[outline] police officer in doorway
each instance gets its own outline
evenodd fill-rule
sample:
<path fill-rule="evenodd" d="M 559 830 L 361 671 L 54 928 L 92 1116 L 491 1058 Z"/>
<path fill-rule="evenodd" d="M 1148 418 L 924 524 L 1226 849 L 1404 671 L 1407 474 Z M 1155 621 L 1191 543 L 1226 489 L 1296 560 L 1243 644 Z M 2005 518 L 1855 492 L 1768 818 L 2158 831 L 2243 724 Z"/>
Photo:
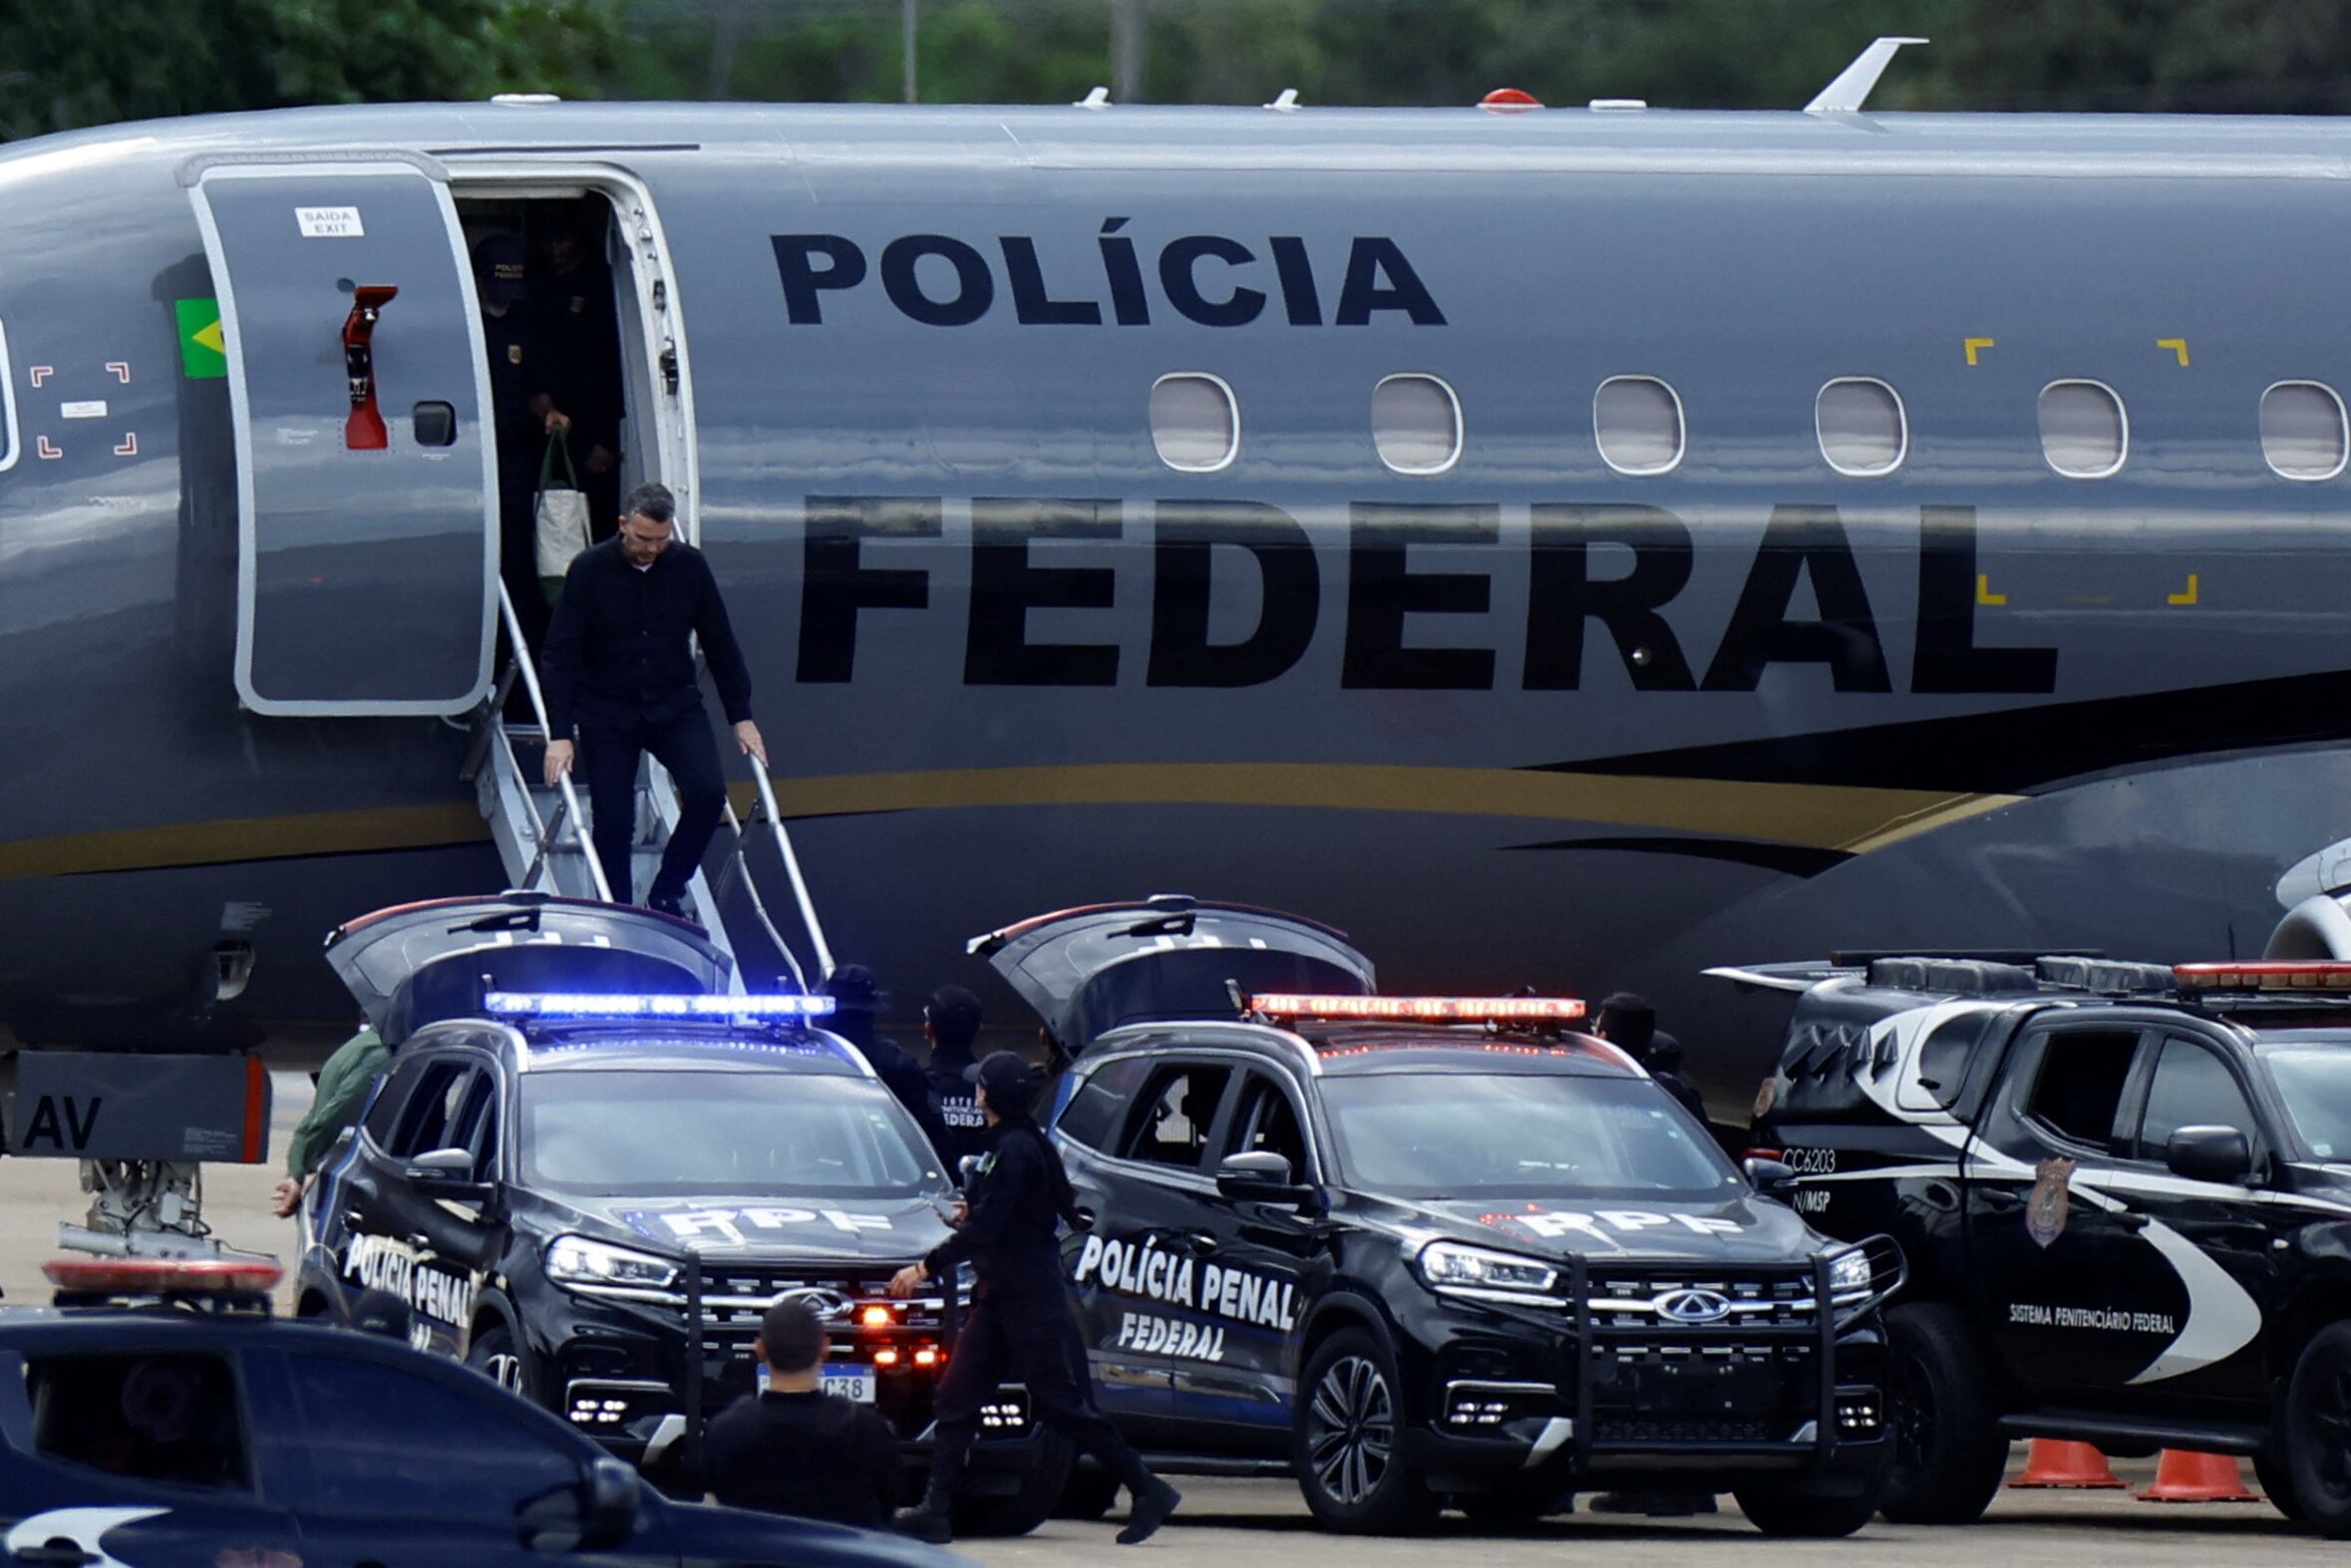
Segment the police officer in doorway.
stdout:
<path fill-rule="evenodd" d="M 1116 1539 L 1136 1545 L 1154 1534 L 1181 1500 L 1176 1489 L 1155 1474 L 1092 1403 L 1086 1349 L 1068 1305 L 1057 1226 L 1075 1215 L 1075 1196 L 1058 1153 L 1033 1117 L 1040 1080 L 1019 1056 L 997 1051 L 971 1069 L 979 1104 L 990 1127 L 990 1150 L 971 1179 L 951 1237 L 891 1278 L 889 1293 L 899 1299 L 968 1261 L 976 1276 L 975 1298 L 935 1397 L 936 1439 L 928 1486 L 920 1506 L 899 1513 L 898 1528 L 925 1541 L 942 1544 L 952 1538 L 950 1513 L 954 1490 L 979 1427 L 981 1408 L 1007 1379 L 1025 1384 L 1036 1417 L 1091 1454 L 1131 1490 L 1130 1520 Z"/>
<path fill-rule="evenodd" d="M 821 987 L 837 1004 L 828 1026 L 859 1051 L 882 1084 L 907 1108 L 947 1171 L 954 1172 L 955 1148 L 931 1100 L 930 1087 L 921 1064 L 909 1053 L 877 1035 L 877 1019 L 887 1008 L 889 999 L 868 966 L 850 963 L 840 965 Z"/>
<path fill-rule="evenodd" d="M 980 1109 L 970 1075 L 975 1064 L 972 1049 L 983 1018 L 978 998 L 965 987 L 949 984 L 935 989 L 925 1009 L 924 1029 L 932 1050 L 925 1070 L 932 1106 L 952 1147 L 942 1145 L 941 1154 L 949 1160 L 949 1170 L 959 1170 L 961 1159 L 985 1153 L 987 1121 Z"/>

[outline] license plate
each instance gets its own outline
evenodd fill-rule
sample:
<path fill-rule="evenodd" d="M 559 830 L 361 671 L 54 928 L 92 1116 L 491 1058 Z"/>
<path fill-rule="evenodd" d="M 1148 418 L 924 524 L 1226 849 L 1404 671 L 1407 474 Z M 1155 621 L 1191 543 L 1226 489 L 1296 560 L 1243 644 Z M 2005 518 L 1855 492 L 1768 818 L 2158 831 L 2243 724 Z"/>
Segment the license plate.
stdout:
<path fill-rule="evenodd" d="M 875 1399 L 875 1375 L 871 1369 L 862 1367 L 828 1368 L 822 1369 L 820 1387 L 822 1392 L 861 1404 L 872 1404 Z"/>

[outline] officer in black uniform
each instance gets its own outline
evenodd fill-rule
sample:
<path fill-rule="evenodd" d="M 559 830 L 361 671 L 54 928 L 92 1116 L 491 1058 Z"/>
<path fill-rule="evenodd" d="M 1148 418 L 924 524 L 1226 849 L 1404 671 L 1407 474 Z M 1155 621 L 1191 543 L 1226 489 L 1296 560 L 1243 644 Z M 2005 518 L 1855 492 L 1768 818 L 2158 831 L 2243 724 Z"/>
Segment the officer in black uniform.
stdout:
<path fill-rule="evenodd" d="M 484 235 L 473 250 L 492 394 L 491 422 L 495 432 L 498 461 L 502 576 L 534 645 L 543 635 L 545 612 L 536 574 L 534 510 L 540 465 L 550 438 L 548 380 L 536 316 L 530 311 L 524 244 L 518 235 L 500 229 Z"/>
<path fill-rule="evenodd" d="M 949 984 L 935 989 L 925 1009 L 925 1032 L 932 1050 L 925 1070 L 932 1106 L 951 1145 L 940 1150 L 957 1172 L 964 1157 L 985 1154 L 987 1122 L 979 1107 L 970 1074 L 974 1064 L 972 1048 L 983 1018 L 978 998 L 964 987 Z"/>
<path fill-rule="evenodd" d="M 906 1298 L 920 1285 L 969 1261 L 976 1279 L 974 1302 L 935 1396 L 936 1439 L 928 1486 L 922 1503 L 897 1515 L 898 1528 L 922 1540 L 940 1544 L 952 1539 L 950 1512 L 954 1489 L 979 1426 L 981 1408 L 1007 1379 L 1025 1384 L 1035 1416 L 1092 1455 L 1133 1493 L 1129 1522 L 1116 1539 L 1136 1545 L 1154 1534 L 1181 1500 L 1178 1491 L 1155 1473 L 1091 1402 L 1086 1346 L 1068 1309 L 1057 1225 L 1075 1214 L 1075 1196 L 1059 1155 L 1033 1117 L 1040 1079 L 1015 1054 L 997 1051 L 971 1069 L 979 1104 L 990 1126 L 991 1147 L 968 1185 L 953 1234 L 922 1260 L 899 1271 L 888 1285 L 892 1297 Z"/>
<path fill-rule="evenodd" d="M 908 1109 L 948 1173 L 954 1170 L 954 1144 L 932 1103 L 929 1082 L 920 1063 L 908 1052 L 878 1036 L 875 1022 L 889 1002 L 869 966 L 852 962 L 839 966 L 821 989 L 835 999 L 836 1008 L 828 1027 L 857 1049 L 886 1089 Z"/>
<path fill-rule="evenodd" d="M 1682 1049 L 1675 1037 L 1657 1029 L 1655 1008 L 1641 995 L 1620 991 L 1604 999 L 1593 1032 L 1630 1054 L 1649 1075 L 1705 1125 L 1711 1125 L 1701 1096 L 1681 1071 Z"/>

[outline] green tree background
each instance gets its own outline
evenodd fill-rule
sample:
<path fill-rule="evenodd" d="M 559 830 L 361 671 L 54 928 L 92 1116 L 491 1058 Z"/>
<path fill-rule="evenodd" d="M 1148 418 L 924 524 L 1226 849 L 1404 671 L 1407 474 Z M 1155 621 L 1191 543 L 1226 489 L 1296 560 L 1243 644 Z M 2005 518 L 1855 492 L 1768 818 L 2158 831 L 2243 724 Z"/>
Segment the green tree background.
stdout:
<path fill-rule="evenodd" d="M 1258 103 L 1295 86 L 1308 104 L 1464 104 L 1496 86 L 1519 86 L 1556 105 L 1627 96 L 1670 107 L 1797 108 L 1877 33 L 1922 33 L 1935 43 L 1898 61 L 1872 103 L 1886 109 L 2077 110 L 2334 114 L 2351 110 L 2351 7 L 2340 0 L 918 0 L 920 97 L 927 102 L 1065 102 L 1119 78 L 1112 37 L 1122 10 L 1138 29 L 1124 96 L 1171 103 Z M 547 90 L 573 97 L 831 101 L 899 99 L 902 0 L 0 0 L 0 135 L 15 137 L 120 119 L 311 103 L 479 98 L 504 90 Z"/>

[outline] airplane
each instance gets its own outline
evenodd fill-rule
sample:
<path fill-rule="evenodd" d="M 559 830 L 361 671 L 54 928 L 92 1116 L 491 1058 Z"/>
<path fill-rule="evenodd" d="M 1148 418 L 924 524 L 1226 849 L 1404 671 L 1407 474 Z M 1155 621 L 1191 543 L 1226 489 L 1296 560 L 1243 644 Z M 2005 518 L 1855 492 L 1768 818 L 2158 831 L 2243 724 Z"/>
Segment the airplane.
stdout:
<path fill-rule="evenodd" d="M 362 910 L 498 890 L 568 829 L 481 785 L 486 748 L 528 777 L 527 686 L 505 687 L 502 627 L 529 569 L 502 559 L 497 424 L 470 253 L 482 233 L 586 211 L 600 228 L 620 325 L 621 478 L 670 484 L 751 655 L 779 809 L 837 955 L 871 965 L 905 1004 L 942 980 L 994 986 L 964 940 L 1040 910 L 1170 890 L 1298 910 L 1339 926 L 1403 990 L 1650 993 L 1710 1092 L 1738 1099 L 1778 1045 L 1695 979 L 1708 965 L 1927 944 L 2214 958 L 2259 950 L 2286 874 L 2332 889 L 2351 829 L 2347 353 L 2335 275 L 2351 240 L 2351 131 L 2329 120 L 1869 113 L 1882 44 L 1804 112 L 1544 108 L 1516 92 L 1465 109 L 1042 107 L 935 108 L 496 102 L 294 110 L 116 126 L 0 148 L 0 744 L 10 785 L 0 845 L 0 1020 L 20 1044 L 179 1050 L 336 1037 L 354 1016 L 317 943 Z M 789 917 L 772 853 L 749 880 Z"/>

